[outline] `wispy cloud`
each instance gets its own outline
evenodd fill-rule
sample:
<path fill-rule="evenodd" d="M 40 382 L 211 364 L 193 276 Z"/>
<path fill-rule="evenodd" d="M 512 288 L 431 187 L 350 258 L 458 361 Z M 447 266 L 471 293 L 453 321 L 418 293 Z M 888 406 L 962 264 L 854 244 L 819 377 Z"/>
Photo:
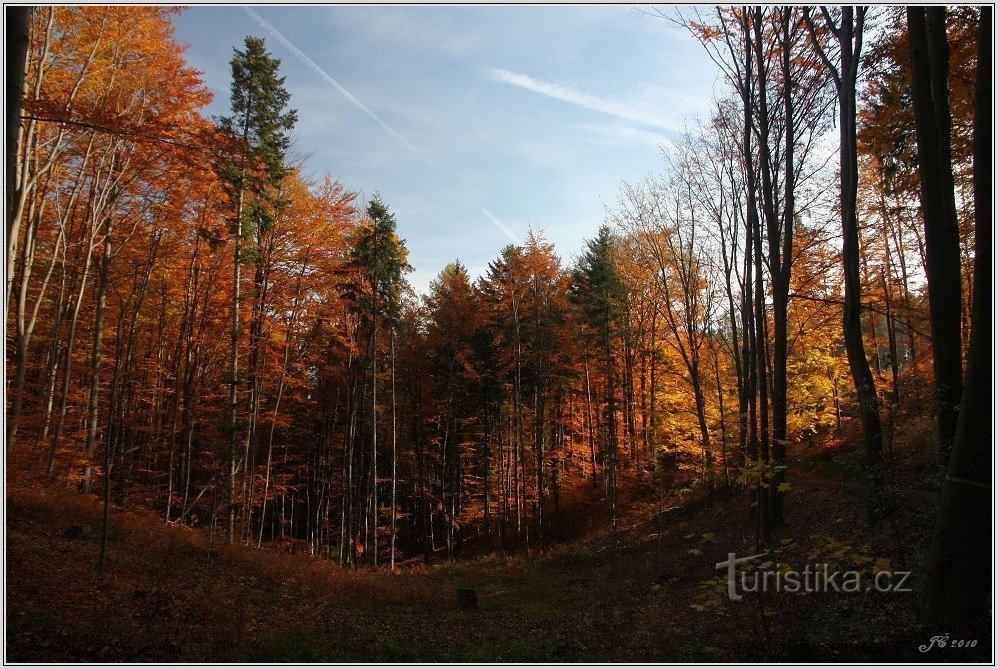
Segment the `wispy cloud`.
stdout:
<path fill-rule="evenodd" d="M 499 82 L 518 87 L 545 96 L 629 121 L 674 132 L 679 130 L 678 124 L 671 118 L 656 110 L 653 104 L 644 100 L 626 100 L 603 97 L 561 84 L 539 80 L 526 74 L 518 73 L 503 69 L 493 69 L 489 71 L 490 77 Z"/>
<path fill-rule="evenodd" d="M 373 43 L 405 44 L 427 52 L 439 52 L 455 58 L 466 58 L 478 51 L 490 41 L 476 30 L 468 30 L 457 22 L 453 14 L 436 11 L 428 11 L 422 7 L 398 7 L 380 6 L 351 8 L 355 10 L 331 12 L 325 14 L 333 27 L 349 27 L 348 39 L 355 40 L 366 48 Z"/>
<path fill-rule="evenodd" d="M 608 125 L 598 125 L 593 124 L 572 126 L 580 131 L 595 135 L 595 137 L 589 140 L 591 143 L 622 148 L 657 152 L 670 150 L 673 146 L 672 140 L 665 136 L 655 132 L 618 124 Z"/>
<path fill-rule="evenodd" d="M 271 34 L 300 61 L 329 84 L 420 159 L 425 162 L 452 185 L 462 191 L 464 195 L 476 205 L 487 219 L 516 244 L 522 243 L 516 234 L 491 212 L 476 198 L 468 192 L 467 188 L 390 126 L 333 78 L 273 26 L 250 8 L 243 6 L 243 10 L 248 16 Z"/>

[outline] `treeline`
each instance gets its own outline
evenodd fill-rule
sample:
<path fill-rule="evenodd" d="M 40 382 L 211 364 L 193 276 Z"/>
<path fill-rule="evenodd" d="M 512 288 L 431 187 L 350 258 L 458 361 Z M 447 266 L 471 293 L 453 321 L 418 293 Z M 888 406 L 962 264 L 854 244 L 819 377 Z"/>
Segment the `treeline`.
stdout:
<path fill-rule="evenodd" d="M 990 391 L 963 381 L 963 361 L 979 355 L 990 369 L 989 320 L 990 164 L 990 10 L 822 8 L 717 8 L 674 17 L 704 44 L 728 82 L 715 110 L 669 148 L 663 174 L 624 187 L 604 226 L 573 261 L 565 263 L 539 231 L 504 249 L 477 280 L 456 260 L 418 297 L 406 281 L 409 259 L 389 205 L 376 195 L 366 203 L 331 179 L 308 180 L 290 152 L 296 115 L 277 61 L 260 38 L 248 37 L 233 56 L 229 115 L 210 120 L 201 113 L 211 96 L 173 38 L 173 8 L 47 7 L 30 11 L 14 184 L 10 186 L 7 258 L 8 454 L 12 462 L 104 496 L 106 524 L 113 504 L 156 508 L 166 521 L 203 527 L 228 542 L 267 543 L 372 567 L 438 551 L 451 558 L 471 539 L 487 550 L 540 549 L 561 538 L 567 497 L 585 494 L 600 500 L 606 524 L 616 527 L 625 490 L 660 497 L 677 466 L 688 472 L 692 493 L 744 487 L 752 491 L 755 532 L 765 542 L 792 509 L 792 478 L 786 469 L 795 444 L 833 433 L 865 444 L 868 517 L 875 528 L 892 510 L 891 443 L 895 423 L 929 413 L 938 419 L 937 455 L 958 482 L 990 480 L 990 445 L 965 424 L 990 411 Z M 975 493 L 948 484 L 942 518 L 990 515 Z M 953 533 L 941 532 L 936 555 L 953 560 Z"/>

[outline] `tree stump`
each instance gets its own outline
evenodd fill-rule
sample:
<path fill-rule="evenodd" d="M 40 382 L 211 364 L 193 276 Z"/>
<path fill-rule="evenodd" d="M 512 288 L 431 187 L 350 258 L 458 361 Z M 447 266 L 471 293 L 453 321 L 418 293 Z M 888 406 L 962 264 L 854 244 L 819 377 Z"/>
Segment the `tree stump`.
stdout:
<path fill-rule="evenodd" d="M 472 588 L 463 588 L 459 587 L 456 592 L 457 594 L 457 603 L 460 608 L 465 609 L 477 609 L 477 590 Z"/>
<path fill-rule="evenodd" d="M 72 525 L 67 527 L 64 533 L 64 537 L 71 539 L 84 539 L 90 536 L 91 532 L 91 525 Z"/>

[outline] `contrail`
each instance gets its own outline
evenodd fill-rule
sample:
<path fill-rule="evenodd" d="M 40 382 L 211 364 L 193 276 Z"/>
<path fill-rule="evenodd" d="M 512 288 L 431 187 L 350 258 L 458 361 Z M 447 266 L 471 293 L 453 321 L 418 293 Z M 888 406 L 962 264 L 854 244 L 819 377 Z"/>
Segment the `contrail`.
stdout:
<path fill-rule="evenodd" d="M 304 64 L 337 90 L 353 104 L 382 127 L 415 155 L 424 161 L 475 204 L 491 222 L 517 245 L 522 245 L 521 239 L 494 215 L 477 199 L 468 192 L 466 187 L 459 182 L 374 113 L 358 99 L 335 80 L 272 25 L 250 8 L 243 5 L 242 9 L 247 15 L 266 30 Z"/>

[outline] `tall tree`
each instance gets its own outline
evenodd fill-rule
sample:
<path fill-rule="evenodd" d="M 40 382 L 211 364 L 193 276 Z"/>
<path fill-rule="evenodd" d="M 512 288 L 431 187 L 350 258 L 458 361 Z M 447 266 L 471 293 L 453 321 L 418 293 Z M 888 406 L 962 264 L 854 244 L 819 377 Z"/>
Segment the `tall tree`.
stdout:
<path fill-rule="evenodd" d="M 950 138 L 951 124 L 949 97 L 949 51 L 946 32 L 946 7 L 908 7 L 906 11 L 911 55 L 912 96 L 917 140 L 921 207 L 925 233 L 926 269 L 937 404 L 939 458 L 945 465 L 955 435 L 962 384 L 961 305 L 961 257 Z"/>
<path fill-rule="evenodd" d="M 425 299 L 427 310 L 427 350 L 429 354 L 430 370 L 439 381 L 434 385 L 439 428 L 441 497 L 445 521 L 444 540 L 448 557 L 454 557 L 455 531 L 458 525 L 458 510 L 461 506 L 461 443 L 469 441 L 470 423 L 476 413 L 473 408 L 478 396 L 478 381 L 474 367 L 473 347 L 476 330 L 477 298 L 466 269 L 459 261 L 447 265 L 430 285 L 430 293 Z"/>
<path fill-rule="evenodd" d="M 370 437 L 371 438 L 370 457 L 367 462 L 369 469 L 368 521 L 371 540 L 371 565 L 378 568 L 378 532 L 379 522 L 378 489 L 378 322 L 384 320 L 394 330 L 400 314 L 402 296 L 405 286 L 404 275 L 409 269 L 404 241 L 397 236 L 397 224 L 394 215 L 377 193 L 369 203 L 366 212 L 368 220 L 361 227 L 351 253 L 351 262 L 358 273 L 361 285 L 357 294 L 357 306 L 365 318 L 369 339 L 369 368 L 371 388 Z"/>
<path fill-rule="evenodd" d="M 284 85 L 286 77 L 278 76 L 280 61 L 269 54 L 262 38 L 248 36 L 241 51 L 237 49 L 231 62 L 230 115 L 219 119 L 219 126 L 234 142 L 233 155 L 226 157 L 219 166 L 219 175 L 224 181 L 233 207 L 230 230 L 233 247 L 233 275 L 229 370 L 230 433 L 228 459 L 226 540 L 231 543 L 234 534 L 236 511 L 235 503 L 239 422 L 238 389 L 240 382 L 239 350 L 241 297 L 241 267 L 251 256 L 244 242 L 255 228 L 269 226 L 276 209 L 283 204 L 277 194 L 281 182 L 286 174 L 285 155 L 290 144 L 290 133 L 297 119 L 296 111 L 287 109 L 291 97 Z"/>
<path fill-rule="evenodd" d="M 589 339 L 598 346 L 602 356 L 605 394 L 606 428 L 606 439 L 603 443 L 609 521 L 615 529 L 618 518 L 617 482 L 619 451 L 619 431 L 617 423 L 617 367 L 615 349 L 622 325 L 625 288 L 614 258 L 614 239 L 609 226 L 603 225 L 595 238 L 586 242 L 586 247 L 573 273 L 572 295 L 576 303 L 581 306 L 589 326 Z"/>
<path fill-rule="evenodd" d="M 9 299 L 16 262 L 17 232 L 14 227 L 16 221 L 14 201 L 17 197 L 19 142 L 21 131 L 21 115 L 25 78 L 25 69 L 29 40 L 29 30 L 32 7 L 5 7 L 7 32 L 6 39 L 7 88 L 6 95 L 6 149 L 5 166 L 7 177 L 5 199 L 7 206 L 7 270 L 5 294 L 5 305 L 9 305 Z"/>
<path fill-rule="evenodd" d="M 955 438 L 942 491 L 931 552 L 930 575 L 925 614 L 932 621 L 958 625 L 989 624 L 991 586 L 993 582 L 992 561 L 992 429 L 992 293 L 990 269 L 993 257 L 992 76 L 992 8 L 985 6 L 980 9 L 974 128 L 974 202 L 976 226 L 973 313 L 971 343 Z"/>
<path fill-rule="evenodd" d="M 847 357 L 857 397 L 865 444 L 868 497 L 868 517 L 872 525 L 879 523 L 885 511 L 883 456 L 883 438 L 878 394 L 865 351 L 862 332 L 859 227 L 857 212 L 857 198 L 859 175 L 857 155 L 856 120 L 856 86 L 860 64 L 867 7 L 842 7 L 838 12 L 838 23 L 828 8 L 820 7 L 823 23 L 818 27 L 806 9 L 805 16 L 813 46 L 834 82 L 838 96 L 839 124 L 839 210 L 842 229 L 842 258 L 845 288 L 843 318 L 843 328 Z M 830 56 L 829 49 L 830 41 L 835 43 Z M 837 64 L 831 60 L 837 56 Z"/>

